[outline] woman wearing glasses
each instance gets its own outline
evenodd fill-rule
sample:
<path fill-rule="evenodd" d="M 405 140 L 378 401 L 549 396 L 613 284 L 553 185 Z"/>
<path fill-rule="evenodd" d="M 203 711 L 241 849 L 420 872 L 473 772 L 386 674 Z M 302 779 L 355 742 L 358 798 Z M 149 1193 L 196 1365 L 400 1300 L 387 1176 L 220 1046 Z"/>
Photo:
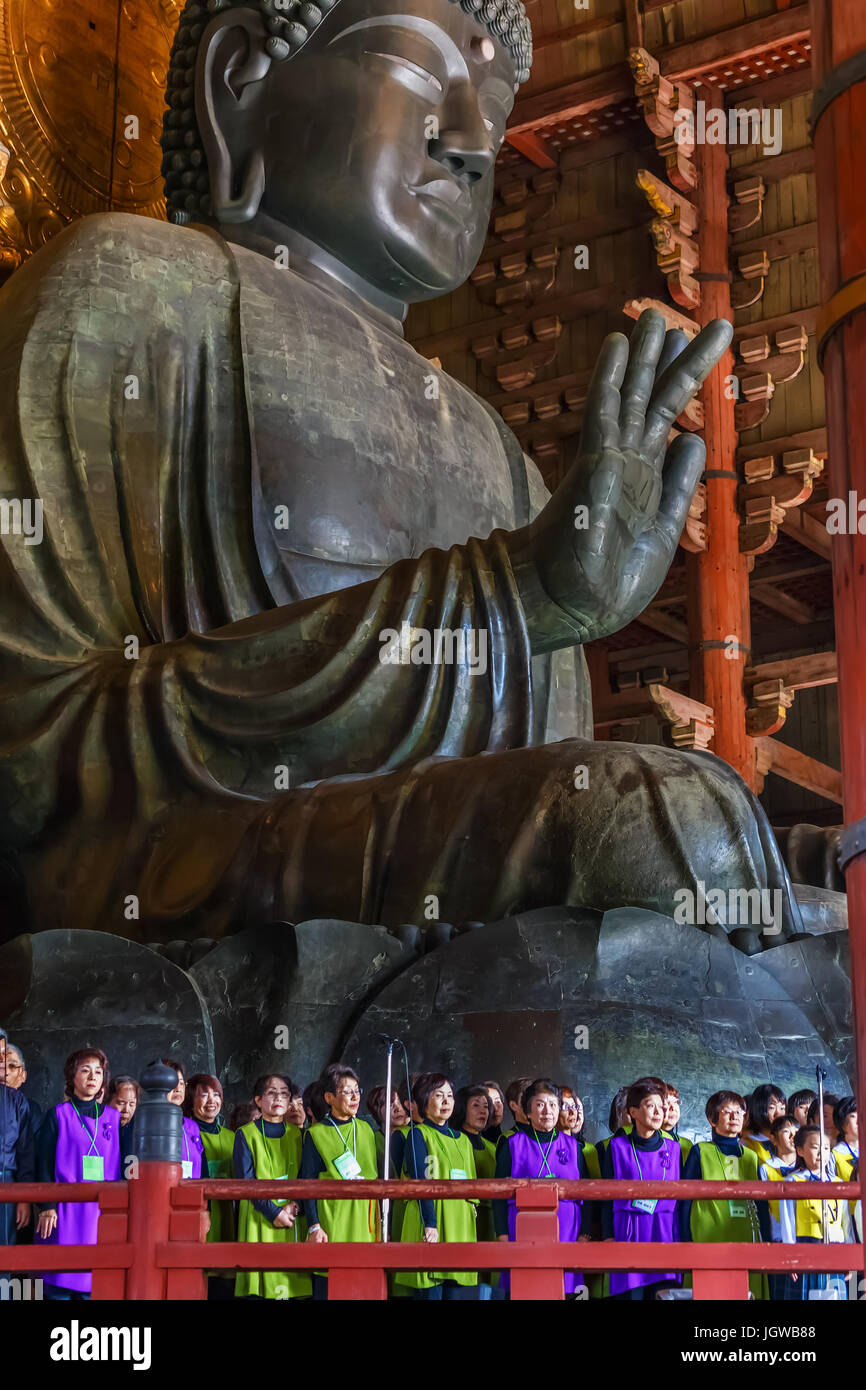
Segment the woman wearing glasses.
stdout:
<path fill-rule="evenodd" d="M 331 1064 L 321 1078 L 327 1113 L 323 1120 L 312 1125 L 304 1137 L 300 1175 L 301 1179 L 353 1180 L 378 1178 L 378 1158 L 374 1130 L 365 1120 L 357 1118 L 361 1097 L 359 1078 L 354 1070 L 342 1064 Z M 379 1239 L 380 1229 L 378 1201 L 369 1198 L 365 1200 L 344 1199 L 308 1200 L 304 1202 L 309 1241 L 315 1243 L 338 1242 L 373 1243 Z M 313 1276 L 313 1297 L 317 1300 L 328 1299 L 328 1276 L 317 1271 Z"/>
<path fill-rule="evenodd" d="M 403 1163 L 403 1176 L 415 1179 L 440 1180 L 463 1180 L 476 1178 L 474 1153 L 468 1137 L 453 1128 L 449 1123 L 454 1109 L 454 1093 L 449 1079 L 440 1072 L 420 1076 L 412 1090 L 420 1121 L 407 1134 Z M 406 1201 L 401 1232 L 402 1242 L 476 1242 L 476 1201 L 472 1199 L 437 1199 Z M 451 1300 L 477 1298 L 478 1274 L 473 1271 L 397 1271 L 395 1285 L 412 1289 L 414 1299 Z"/>
<path fill-rule="evenodd" d="M 560 1088 L 548 1079 L 540 1078 L 531 1082 L 522 1095 L 521 1106 L 527 1122 L 518 1122 L 514 1131 L 504 1137 L 497 1150 L 496 1178 L 558 1178 L 575 1180 L 588 1178 L 586 1162 L 576 1140 L 558 1127 L 562 1097 Z M 581 1237 L 582 1201 L 560 1197 L 558 1208 L 559 1242 L 575 1242 Z M 494 1201 L 494 1218 L 498 1240 L 513 1241 L 516 1237 L 517 1208 L 515 1199 Z M 564 1271 L 564 1290 L 567 1298 L 586 1298 L 587 1294 L 583 1275 L 574 1271 Z M 508 1288 L 508 1275 L 503 1273 L 502 1282 Z"/>
<path fill-rule="evenodd" d="M 299 1178 L 303 1132 L 286 1120 L 292 1089 L 291 1079 L 279 1073 L 258 1077 L 254 1089 L 254 1099 L 261 1118 L 242 1125 L 235 1135 L 232 1159 L 235 1177 L 241 1179 L 290 1180 Z M 280 1243 L 302 1241 L 297 1201 L 256 1199 L 240 1201 L 238 1218 L 238 1240 L 247 1242 Z M 309 1297 L 311 1292 L 310 1276 L 304 1271 L 242 1271 L 237 1274 L 235 1288 L 236 1297 L 285 1299 Z"/>

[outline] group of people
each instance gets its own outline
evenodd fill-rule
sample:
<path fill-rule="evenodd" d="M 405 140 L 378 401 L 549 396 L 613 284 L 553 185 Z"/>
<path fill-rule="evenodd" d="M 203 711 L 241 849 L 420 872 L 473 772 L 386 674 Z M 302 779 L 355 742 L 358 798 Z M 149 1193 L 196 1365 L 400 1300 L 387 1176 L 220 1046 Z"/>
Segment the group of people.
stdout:
<path fill-rule="evenodd" d="M 504 1089 L 494 1080 L 455 1088 L 444 1072 L 407 1076 L 390 1094 L 380 1085 L 365 1097 L 369 1120 L 361 1117 L 362 1089 L 356 1071 L 339 1062 L 303 1090 L 282 1073 L 257 1077 L 250 1100 L 224 1117 L 223 1087 L 216 1075 L 187 1075 L 180 1060 L 162 1058 L 177 1078 L 166 1098 L 182 1109 L 182 1178 L 370 1180 L 384 1175 L 386 1109 L 389 1113 L 389 1176 L 410 1179 L 530 1178 L 767 1181 L 847 1181 L 856 1178 L 859 1153 L 856 1100 L 851 1096 L 824 1095 L 823 1142 L 818 1096 L 806 1089 L 787 1097 L 775 1084 L 760 1085 L 749 1097 L 720 1089 L 705 1104 L 710 1137 L 694 1143 L 679 1134 L 680 1110 L 677 1087 L 649 1075 L 621 1088 L 611 1102 L 607 1137 L 593 1144 L 584 1140 L 584 1106 L 575 1091 L 548 1078 L 518 1077 Z M 136 1154 L 135 1119 L 141 1088 L 131 1076 L 110 1077 L 108 1058 L 100 1048 L 79 1048 L 64 1064 L 64 1099 L 43 1115 L 23 1091 L 27 1066 L 22 1052 L 0 1032 L 0 1181 L 114 1181 L 131 1174 L 129 1158 Z M 798 1201 L 679 1200 L 671 1198 L 602 1201 L 558 1200 L 560 1241 L 665 1242 L 712 1241 L 861 1242 L 860 1203 L 820 1198 Z M 260 1242 L 373 1242 L 382 1239 L 382 1208 L 376 1199 L 209 1201 L 209 1240 Z M 453 1197 L 397 1200 L 388 1210 L 389 1239 L 407 1242 L 511 1241 L 516 1237 L 516 1201 Z M 84 1244 L 97 1242 L 98 1204 L 43 1204 L 37 1213 L 20 1203 L 0 1205 L 0 1244 L 30 1238 L 36 1243 Z M 391 1296 L 424 1299 L 508 1298 L 508 1271 L 400 1271 L 388 1277 Z M 216 1271 L 209 1272 L 209 1298 L 328 1298 L 324 1271 Z M 563 1275 L 566 1298 L 643 1299 L 687 1293 L 689 1276 L 676 1272 L 613 1272 L 603 1276 L 571 1271 Z M 749 1280 L 756 1298 L 847 1297 L 847 1277 L 837 1274 L 754 1275 Z M 88 1298 L 90 1274 L 51 1272 L 42 1274 L 47 1298 Z"/>

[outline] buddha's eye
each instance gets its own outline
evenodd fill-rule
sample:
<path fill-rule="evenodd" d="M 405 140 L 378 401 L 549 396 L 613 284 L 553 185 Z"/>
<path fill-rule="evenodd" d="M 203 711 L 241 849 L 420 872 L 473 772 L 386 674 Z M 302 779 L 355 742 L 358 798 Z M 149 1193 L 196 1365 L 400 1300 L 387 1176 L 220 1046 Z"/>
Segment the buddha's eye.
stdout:
<path fill-rule="evenodd" d="M 371 52 L 370 56 L 381 59 L 393 65 L 399 70 L 395 75 L 402 79 L 411 90 L 421 92 L 424 96 L 433 94 L 442 95 L 444 88 L 439 79 L 422 67 L 401 56 L 387 53 Z"/>

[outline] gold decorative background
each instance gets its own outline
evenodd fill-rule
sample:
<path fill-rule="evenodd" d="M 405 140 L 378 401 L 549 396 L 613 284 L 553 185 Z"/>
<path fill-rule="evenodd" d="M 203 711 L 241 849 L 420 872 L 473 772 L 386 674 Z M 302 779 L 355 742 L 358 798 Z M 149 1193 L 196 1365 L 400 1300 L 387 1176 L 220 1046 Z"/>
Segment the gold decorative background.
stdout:
<path fill-rule="evenodd" d="M 0 0 L 0 279 L 71 219 L 101 210 L 120 210 L 164 218 L 165 210 L 160 173 L 163 94 L 171 43 L 183 0 Z M 126 139 L 128 116 L 138 117 L 138 139 Z"/>

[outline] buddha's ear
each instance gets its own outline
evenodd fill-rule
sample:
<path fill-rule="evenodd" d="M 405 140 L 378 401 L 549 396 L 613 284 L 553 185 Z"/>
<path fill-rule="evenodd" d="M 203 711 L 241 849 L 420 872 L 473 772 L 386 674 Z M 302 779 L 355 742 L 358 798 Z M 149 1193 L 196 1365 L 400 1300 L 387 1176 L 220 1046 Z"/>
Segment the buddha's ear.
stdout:
<path fill-rule="evenodd" d="M 265 190 L 264 160 L 259 142 L 263 126 L 261 111 L 266 76 L 272 63 L 264 47 L 268 36 L 260 14 L 251 8 L 240 8 L 221 15 L 210 24 L 201 39 L 196 67 L 195 90 L 196 119 L 207 161 L 213 217 L 216 222 L 239 224 L 253 219 L 257 213 Z"/>

